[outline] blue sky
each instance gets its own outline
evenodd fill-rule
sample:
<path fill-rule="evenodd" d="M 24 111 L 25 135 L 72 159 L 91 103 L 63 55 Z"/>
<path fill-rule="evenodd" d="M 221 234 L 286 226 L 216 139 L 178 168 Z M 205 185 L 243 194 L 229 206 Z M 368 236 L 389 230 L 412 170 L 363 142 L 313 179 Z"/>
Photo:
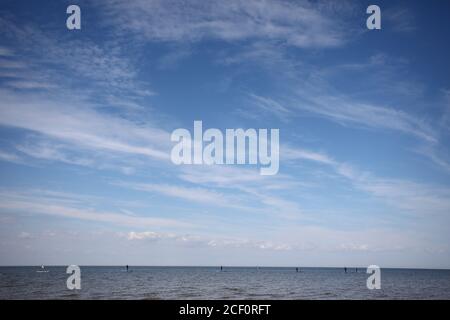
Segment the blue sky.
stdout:
<path fill-rule="evenodd" d="M 82 30 L 68 31 L 65 25 L 68 2 L 5 1 L 0 6 L 0 260 L 0 264 L 77 264 L 331 266 L 431 267 L 450 268 L 450 149 L 450 71 L 448 34 L 450 21 L 446 17 L 450 4 L 443 1 L 226 1 L 77 1 L 82 13 Z M 177 128 L 193 129 L 193 120 L 202 120 L 204 128 L 280 128 L 280 172 L 273 176 L 261 176 L 257 167 L 245 165 L 174 165 L 170 160 L 170 133 Z M 382 30 L 366 29 L 366 7 L 372 3 L 381 7 Z"/>

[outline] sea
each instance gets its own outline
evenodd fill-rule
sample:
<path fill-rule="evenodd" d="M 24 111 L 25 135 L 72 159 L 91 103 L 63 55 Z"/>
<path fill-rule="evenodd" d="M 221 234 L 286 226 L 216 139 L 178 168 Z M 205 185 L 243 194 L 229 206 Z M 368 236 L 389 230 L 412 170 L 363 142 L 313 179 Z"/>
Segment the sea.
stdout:
<path fill-rule="evenodd" d="M 300 268 L 297 273 L 296 268 L 254 267 L 215 267 L 160 267 L 130 266 L 128 272 L 125 267 L 80 266 L 81 272 L 81 289 L 68 290 L 66 282 L 69 276 L 65 266 L 48 266 L 43 273 L 40 266 L 28 267 L 0 267 L 0 299 L 172 299 L 289 299 L 445 299 L 450 299 L 450 270 L 414 269 L 381 269 L 381 289 L 368 290 L 366 283 L 369 276 L 363 268 L 348 268 L 346 274 L 343 268 Z"/>

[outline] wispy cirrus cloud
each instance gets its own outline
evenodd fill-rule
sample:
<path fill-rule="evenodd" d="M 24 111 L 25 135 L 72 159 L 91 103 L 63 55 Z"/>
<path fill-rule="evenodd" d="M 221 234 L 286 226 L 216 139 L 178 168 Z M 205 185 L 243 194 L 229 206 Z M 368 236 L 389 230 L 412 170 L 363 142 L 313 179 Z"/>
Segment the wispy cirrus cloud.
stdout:
<path fill-rule="evenodd" d="M 9 162 L 18 163 L 22 163 L 22 160 L 19 155 L 18 155 L 14 153 L 7 152 L 0 150 L 0 160 Z"/>
<path fill-rule="evenodd" d="M 275 216 L 281 219 L 298 220 L 304 218 L 301 206 L 298 202 L 287 199 L 281 195 L 277 194 L 277 191 L 289 188 L 296 184 L 285 180 L 288 178 L 281 179 L 277 182 L 269 182 L 268 185 L 261 186 L 254 180 L 239 181 L 233 180 L 226 180 L 226 176 L 235 175 L 241 171 L 236 168 L 232 168 L 222 171 L 225 167 L 220 167 L 213 171 L 217 180 L 208 181 L 204 181 L 198 176 L 202 181 L 197 181 L 195 177 L 197 173 L 201 175 L 202 170 L 196 171 L 191 178 L 189 186 L 182 184 L 156 184 L 142 183 L 120 182 L 113 183 L 113 185 L 164 196 L 189 202 L 189 203 L 202 205 L 205 207 L 234 209 L 230 214 L 238 212 Z M 207 171 L 203 174 L 207 175 L 211 171 Z M 255 170 L 254 175 L 260 176 Z M 253 175 L 249 171 L 248 175 Z"/>
<path fill-rule="evenodd" d="M 67 202 L 67 194 L 64 198 L 45 195 L 41 192 L 37 193 L 32 191 L 13 192 L 9 191 L 5 192 L 3 190 L 0 194 L 0 209 L 4 212 L 24 213 L 42 215 L 82 220 L 94 222 L 106 223 L 118 226 L 126 226 L 138 228 L 147 227 L 193 227 L 192 223 L 177 220 L 151 216 L 132 216 L 116 212 L 98 210 L 80 205 L 77 198 L 71 201 Z"/>
<path fill-rule="evenodd" d="M 0 46 L 0 56 L 5 57 L 9 57 L 14 55 L 14 51 L 12 49 L 2 46 Z"/>
<path fill-rule="evenodd" d="M 99 44 L 87 38 L 83 40 L 73 39 L 69 41 L 63 36 L 50 29 L 32 23 L 19 25 L 13 20 L 1 17 L 0 26 L 7 36 L 14 44 L 15 49 L 20 51 L 20 55 L 16 54 L 8 57 L 8 60 L 4 60 L 3 67 L 15 65 L 22 67 L 26 65 L 28 69 L 26 75 L 40 74 L 51 75 L 57 83 L 67 83 L 67 78 L 61 75 L 61 71 L 66 71 L 73 79 L 75 74 L 77 79 L 91 79 L 95 85 L 107 86 L 130 91 L 136 89 L 135 92 L 144 92 L 146 88 L 138 88 L 139 84 L 136 80 L 137 70 L 132 62 L 124 55 L 116 44 L 107 41 Z"/>
<path fill-rule="evenodd" d="M 24 144 L 16 146 L 16 149 L 22 153 L 34 158 L 61 162 L 74 165 L 87 166 L 92 166 L 95 162 L 91 159 L 90 159 L 69 155 L 69 152 L 64 150 L 61 145 L 52 145 L 47 142 L 43 143 Z"/>
<path fill-rule="evenodd" d="M 239 114 L 249 118 L 267 117 L 268 115 L 272 115 L 276 117 L 285 122 L 289 120 L 290 117 L 292 117 L 292 111 L 287 108 L 278 102 L 272 99 L 254 94 L 250 93 L 249 96 L 250 104 L 255 107 L 252 109 L 248 107 L 244 110 L 245 109 L 239 109 L 238 112 Z"/>
<path fill-rule="evenodd" d="M 388 26 L 397 32 L 407 33 L 415 31 L 417 28 L 417 24 L 415 16 L 413 12 L 407 7 L 393 6 L 395 7 L 387 8 L 383 14 L 383 18 Z"/>
<path fill-rule="evenodd" d="M 326 154 L 305 149 L 300 148 L 296 148 L 285 144 L 282 148 L 282 159 L 288 160 L 308 160 L 328 165 L 334 165 L 336 161 Z"/>
<path fill-rule="evenodd" d="M 0 79 L 2 86 L 1 93 L 3 100 L 0 104 L 1 126 L 9 128 L 23 129 L 28 135 L 24 141 L 15 143 L 17 151 L 30 157 L 62 162 L 77 165 L 97 167 L 116 167 L 129 173 L 132 168 L 126 168 L 125 163 L 135 164 L 137 160 L 123 159 L 117 163 L 107 163 L 112 159 L 118 159 L 117 153 L 127 157 L 142 157 L 160 161 L 168 161 L 168 132 L 159 128 L 148 115 L 142 116 L 143 112 L 149 110 L 141 100 L 155 93 L 138 80 L 135 62 L 124 54 L 114 41 L 93 42 L 89 38 L 64 41 L 65 35 L 57 33 L 52 29 L 31 23 L 17 24 L 15 20 L 2 17 L 0 23 L 15 50 L 3 46 L 0 61 Z M 94 158 L 104 158 L 102 164 Z M 115 108 L 115 112 L 108 112 Z"/>
<path fill-rule="evenodd" d="M 6 138 L 2 140 L 0 159 L 14 163 L 38 163 L 39 176 L 61 188 L 81 190 L 86 180 L 77 174 L 92 174 L 88 190 L 110 197 L 100 205 L 95 199 L 43 192 L 17 195 L 0 193 L 0 211 L 5 215 L 46 217 L 48 222 L 77 220 L 121 230 L 137 230 L 126 234 L 120 254 L 154 241 L 199 244 L 212 251 L 268 249 L 281 251 L 312 250 L 323 253 L 367 252 L 405 250 L 412 257 L 414 250 L 445 247 L 450 193 L 445 183 L 423 173 L 424 181 L 414 181 L 415 174 L 405 170 L 402 177 L 377 175 L 377 170 L 388 172 L 370 157 L 380 152 L 375 148 L 362 156 L 347 135 L 335 143 L 322 143 L 330 132 L 341 138 L 339 128 L 349 134 L 380 133 L 380 144 L 409 143 L 410 139 L 390 139 L 401 134 L 424 146 L 423 151 L 435 163 L 446 168 L 445 153 L 437 149 L 446 143 L 440 130 L 449 127 L 446 115 L 437 126 L 430 110 L 421 105 L 427 87 L 415 81 L 414 66 L 380 51 L 394 52 L 382 46 L 374 52 L 372 46 L 354 51 L 344 45 L 359 36 L 357 29 L 345 28 L 366 14 L 364 9 L 346 21 L 354 5 L 341 1 L 210 1 L 127 1 L 111 0 L 92 4 L 100 9 L 86 25 L 98 27 L 76 33 L 66 32 L 63 25 L 44 24 L 0 18 L 3 35 L 10 47 L 0 46 L 0 124 Z M 209 115 L 216 102 L 227 109 L 214 109 L 214 122 L 219 126 L 254 126 L 247 120 L 267 120 L 268 127 L 280 119 L 283 124 L 280 173 L 273 177 L 262 177 L 252 168 L 232 166 L 170 166 L 170 131 L 175 125 L 155 119 L 167 111 L 175 113 L 176 121 L 190 125 L 193 115 Z M 117 201 L 137 198 L 153 209 L 138 213 Z M 227 92 L 204 92 L 204 82 L 215 83 L 230 79 Z M 423 222 L 434 226 L 420 235 L 402 229 Z M 377 224 L 403 222 L 390 230 L 368 229 L 368 219 Z M 31 175 L 26 178 L 5 182 L 6 186 L 21 183 L 42 184 Z M 115 172 L 94 171 L 105 167 L 117 169 L 126 174 L 136 173 L 132 180 Z M 388 161 L 409 161 L 411 156 L 402 154 L 398 157 L 385 154 Z M 314 136 L 303 149 L 297 138 L 301 135 Z M 363 158 L 372 171 L 368 172 L 354 165 Z M 235 119 L 236 112 L 228 112 L 237 101 L 241 119 Z M 342 230 L 342 224 L 356 226 L 358 230 Z M 11 164 L 11 176 L 23 168 Z M 96 238 L 117 250 L 106 237 Z M 407 31 L 408 23 L 397 29 Z M 184 220 L 167 218 L 182 215 Z M 64 170 L 64 178 L 54 174 Z M 290 263 L 299 257 L 293 253 Z M 23 230 L 17 229 L 12 240 Z M 83 10 L 97 9 L 86 5 Z M 312 221 L 321 227 L 308 225 Z"/>
<path fill-rule="evenodd" d="M 355 103 L 344 98 L 328 97 L 323 97 L 310 98 L 310 103 L 299 103 L 298 108 L 332 120 L 337 122 L 359 124 L 374 128 L 381 128 L 399 131 L 416 136 L 429 142 L 436 142 L 436 138 L 432 128 L 426 121 L 417 118 L 400 110 L 385 107 L 362 103 Z"/>
<path fill-rule="evenodd" d="M 439 130 L 436 126 L 436 120 L 412 107 L 410 103 L 423 97 L 424 85 L 408 76 L 409 64 L 406 59 L 392 57 L 382 53 L 371 54 L 368 59 L 358 62 L 333 64 L 326 67 L 306 62 L 298 63 L 286 54 L 280 60 L 271 58 L 269 60 L 277 62 L 270 69 L 270 78 L 280 77 L 278 70 L 283 65 L 288 71 L 282 73 L 283 87 L 280 93 L 274 95 L 253 93 L 249 94 L 251 105 L 245 109 L 239 108 L 236 112 L 242 116 L 253 119 L 260 117 L 271 119 L 275 117 L 283 121 L 302 118 L 306 115 L 324 119 L 347 126 L 360 129 L 383 130 L 397 131 L 416 138 L 420 141 L 430 144 L 435 144 L 439 142 Z M 356 86 L 350 90 L 344 90 L 333 83 L 346 82 L 350 87 Z M 356 81 L 341 78 L 338 74 L 354 74 Z M 382 102 L 376 97 L 374 93 L 387 95 L 386 99 Z M 367 89 L 365 85 L 360 86 L 361 80 L 375 88 Z M 405 106 L 404 100 L 411 101 Z"/>
<path fill-rule="evenodd" d="M 450 211 L 450 189 L 444 186 L 439 186 L 415 182 L 411 180 L 396 178 L 391 178 L 379 177 L 370 172 L 362 171 L 355 167 L 347 163 L 338 161 L 326 154 L 303 149 L 295 148 L 289 146 L 284 148 L 288 151 L 286 155 L 288 160 L 304 160 L 313 162 L 330 168 L 341 177 L 347 180 L 356 188 L 384 201 L 395 208 L 401 209 L 410 214 L 425 216 L 429 215 L 438 216 L 445 219 Z"/>
<path fill-rule="evenodd" d="M 107 21 L 115 21 L 115 27 L 125 32 L 133 32 L 140 37 L 151 41 L 184 42 L 194 42 L 206 39 L 215 39 L 227 41 L 256 40 L 263 40 L 278 41 L 291 46 L 304 48 L 315 47 L 334 47 L 344 44 L 346 31 L 342 18 L 337 19 L 336 8 L 332 6 L 314 6 L 306 1 L 289 2 L 285 1 L 252 1 L 234 0 L 225 2 L 219 1 L 210 1 L 206 4 L 202 1 L 189 1 L 180 6 L 177 1 L 143 1 L 139 0 L 130 4 L 124 1 L 109 1 L 102 4 L 102 10 L 108 17 Z"/>
<path fill-rule="evenodd" d="M 177 185 L 161 184 L 137 183 L 124 183 L 117 183 L 114 185 L 131 188 L 135 190 L 158 194 L 187 201 L 201 204 L 238 209 L 244 209 L 249 210 L 250 208 L 244 206 L 242 197 L 236 195 L 223 193 L 209 189 L 197 187 L 186 187 Z"/>
<path fill-rule="evenodd" d="M 311 116 L 320 117 L 340 124 L 357 126 L 364 128 L 398 131 L 415 137 L 429 143 L 434 143 L 438 142 L 438 134 L 429 121 L 418 116 L 392 107 L 384 106 L 373 103 L 362 102 L 342 94 L 331 95 L 313 88 L 313 85 L 307 84 L 308 89 L 297 89 L 291 98 L 282 100 L 281 102 L 269 97 L 259 97 L 270 102 L 271 105 L 282 106 L 283 114 L 288 112 L 294 117 L 299 115 L 299 112 L 305 112 Z M 277 112 L 277 108 L 273 108 L 273 112 Z"/>
<path fill-rule="evenodd" d="M 169 133 L 153 126 L 139 124 L 129 120 L 99 112 L 85 105 L 76 103 L 72 105 L 64 101 L 53 101 L 47 97 L 36 95 L 19 95 L 3 90 L 3 98 L 0 104 L 0 124 L 4 126 L 20 128 L 68 143 L 74 144 L 82 148 L 97 149 L 126 154 L 132 154 L 144 156 L 158 160 L 168 160 L 169 156 L 167 150 Z"/>

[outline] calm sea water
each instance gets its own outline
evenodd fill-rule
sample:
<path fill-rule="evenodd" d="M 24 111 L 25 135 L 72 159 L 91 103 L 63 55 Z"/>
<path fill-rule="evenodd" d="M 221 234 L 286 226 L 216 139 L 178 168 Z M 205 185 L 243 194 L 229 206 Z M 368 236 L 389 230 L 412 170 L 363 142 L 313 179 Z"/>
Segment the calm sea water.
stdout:
<path fill-rule="evenodd" d="M 0 267 L 0 299 L 450 299 L 450 270 L 385 269 L 381 269 L 381 290 L 367 290 L 366 285 L 367 274 L 364 269 L 354 270 L 344 273 L 343 269 L 333 268 L 304 268 L 298 273 L 292 268 L 225 268 L 222 272 L 216 267 L 131 267 L 129 272 L 125 272 L 124 267 L 81 267 L 81 290 L 70 291 L 66 287 L 66 267 L 48 267 L 49 273 L 38 273 L 38 267 Z"/>

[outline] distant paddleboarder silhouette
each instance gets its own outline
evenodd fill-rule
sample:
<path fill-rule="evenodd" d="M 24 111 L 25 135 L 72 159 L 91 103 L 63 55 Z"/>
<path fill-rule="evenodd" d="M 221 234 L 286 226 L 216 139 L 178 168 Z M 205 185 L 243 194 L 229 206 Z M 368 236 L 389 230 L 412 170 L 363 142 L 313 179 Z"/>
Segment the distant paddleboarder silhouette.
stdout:
<path fill-rule="evenodd" d="M 221 265 L 220 270 L 221 271 L 223 271 L 223 267 Z"/>
<path fill-rule="evenodd" d="M 345 273 L 347 273 L 347 268 L 345 266 L 344 269 Z"/>
<path fill-rule="evenodd" d="M 129 269 L 129 266 L 127 264 L 126 266 L 126 270 L 128 273 Z"/>

